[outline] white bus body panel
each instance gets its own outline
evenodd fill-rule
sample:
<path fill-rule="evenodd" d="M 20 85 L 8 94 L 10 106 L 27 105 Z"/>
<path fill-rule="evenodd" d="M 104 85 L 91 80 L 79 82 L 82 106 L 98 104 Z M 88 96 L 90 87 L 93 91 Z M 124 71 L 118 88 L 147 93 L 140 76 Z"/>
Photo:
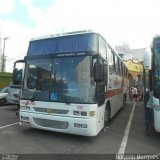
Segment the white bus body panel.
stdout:
<path fill-rule="evenodd" d="M 119 94 L 114 96 L 110 98 L 111 106 L 111 119 L 123 106 L 123 93 L 121 93 Z"/>
<path fill-rule="evenodd" d="M 9 87 L 8 92 L 7 101 L 10 103 L 15 104 L 19 104 L 19 96 L 20 88 L 15 88 Z"/>
<path fill-rule="evenodd" d="M 124 84 L 124 85 L 123 87 L 122 83 L 128 83 L 128 81 L 126 81 L 122 75 L 119 75 L 110 70 L 109 73 L 109 84 L 107 92 L 108 96 L 108 100 L 110 101 L 111 107 L 111 119 L 123 106 L 123 99 L 125 93 L 127 96 L 127 85 L 129 84 Z"/>
<path fill-rule="evenodd" d="M 40 101 L 31 102 L 28 100 L 21 100 L 20 103 L 21 108 L 20 113 L 20 124 L 22 125 L 25 121 L 30 123 L 30 127 L 60 132 L 74 134 L 88 136 L 96 136 L 102 129 L 104 125 L 104 106 L 98 107 L 97 108 L 97 104 L 70 104 L 51 102 L 38 102 Z M 87 116 L 83 116 L 73 115 L 73 111 L 76 111 L 87 112 Z M 87 125 L 87 128 L 79 128 L 74 126 L 74 124 L 83 124 Z M 58 110 L 60 112 L 66 110 L 68 112 L 64 114 L 60 114 L 54 113 L 54 110 Z M 93 117 L 89 117 L 88 113 L 90 112 L 88 111 L 95 111 L 96 115 Z M 30 107 L 30 110 L 23 110 L 21 106 L 25 106 Z M 49 113 L 48 114 L 47 109 L 53 109 L 53 113 Z M 28 117 L 30 121 L 23 120 L 23 117 Z M 41 112 L 37 112 L 36 109 L 41 110 Z M 57 127 L 52 127 L 56 125 L 56 124 L 60 126 Z"/>
<path fill-rule="evenodd" d="M 160 100 L 154 97 L 153 98 L 153 108 L 154 122 L 154 127 L 157 132 L 160 132 L 160 110 L 155 109 L 154 106 L 154 105 L 159 106 L 160 106 L 159 101 Z"/>

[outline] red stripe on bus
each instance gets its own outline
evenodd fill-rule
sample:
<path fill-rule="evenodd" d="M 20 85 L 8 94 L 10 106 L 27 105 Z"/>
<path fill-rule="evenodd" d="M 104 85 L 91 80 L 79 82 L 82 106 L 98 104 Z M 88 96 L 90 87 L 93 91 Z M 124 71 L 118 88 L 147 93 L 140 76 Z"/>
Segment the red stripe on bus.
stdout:
<path fill-rule="evenodd" d="M 109 98 L 113 96 L 117 95 L 123 92 L 124 88 L 122 88 L 118 89 L 108 90 L 106 94 L 106 97 Z"/>

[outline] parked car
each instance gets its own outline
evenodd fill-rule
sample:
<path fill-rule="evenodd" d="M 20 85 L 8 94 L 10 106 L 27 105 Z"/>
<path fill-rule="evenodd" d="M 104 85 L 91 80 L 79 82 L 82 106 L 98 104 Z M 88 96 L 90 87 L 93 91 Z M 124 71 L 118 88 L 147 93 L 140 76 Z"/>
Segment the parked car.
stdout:
<path fill-rule="evenodd" d="M 7 102 L 8 90 L 9 86 L 5 87 L 0 91 L 0 106 L 2 106 L 6 104 Z"/>

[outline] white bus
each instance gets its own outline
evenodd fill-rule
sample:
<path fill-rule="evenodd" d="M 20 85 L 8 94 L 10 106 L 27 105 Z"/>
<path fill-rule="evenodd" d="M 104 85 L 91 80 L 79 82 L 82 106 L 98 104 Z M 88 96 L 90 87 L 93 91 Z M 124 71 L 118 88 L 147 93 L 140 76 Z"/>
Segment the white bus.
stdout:
<path fill-rule="evenodd" d="M 7 101 L 10 103 L 19 105 L 19 94 L 22 82 L 23 76 L 24 70 L 23 72 L 24 66 L 24 60 L 18 60 L 14 62 L 13 70 L 13 74 L 12 81 L 9 87 L 8 92 Z"/>
<path fill-rule="evenodd" d="M 152 109 L 153 113 L 150 114 L 151 117 L 149 117 L 153 123 L 154 124 L 153 126 L 155 130 L 155 131 L 160 132 L 160 36 L 156 36 L 155 38 L 154 36 L 151 47 L 146 52 L 144 56 L 144 94 L 144 100 L 145 106 L 147 105 L 149 98 L 149 96 L 151 92 L 153 93 L 153 97 L 151 102 L 153 103 L 152 105 Z M 152 114 L 154 115 L 151 115 Z"/>
<path fill-rule="evenodd" d="M 22 89 L 20 103 L 20 125 L 30 127 L 53 131 L 88 136 L 96 136 L 105 126 L 109 121 L 125 103 L 127 98 L 128 80 L 127 76 L 128 72 L 127 68 L 120 57 L 117 54 L 106 42 L 104 38 L 98 33 L 87 31 L 80 31 L 78 32 L 74 32 L 66 33 L 61 35 L 59 34 L 41 38 L 33 39 L 30 42 L 27 55 L 25 58 L 25 71 L 23 87 Z"/>

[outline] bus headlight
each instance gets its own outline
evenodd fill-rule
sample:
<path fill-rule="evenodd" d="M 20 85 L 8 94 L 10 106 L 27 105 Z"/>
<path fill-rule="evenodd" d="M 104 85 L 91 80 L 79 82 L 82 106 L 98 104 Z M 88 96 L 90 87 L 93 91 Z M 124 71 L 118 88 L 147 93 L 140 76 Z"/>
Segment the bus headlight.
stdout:
<path fill-rule="evenodd" d="M 30 110 L 30 107 L 28 106 L 26 106 L 26 110 Z"/>
<path fill-rule="evenodd" d="M 25 106 L 20 106 L 21 111 L 22 110 L 25 110 L 26 109 Z"/>
<path fill-rule="evenodd" d="M 73 111 L 73 115 L 77 115 L 80 116 L 80 111 Z"/>
<path fill-rule="evenodd" d="M 87 115 L 87 113 L 86 111 L 73 111 L 73 115 L 80 116 L 88 117 L 87 116 L 88 114 L 89 117 L 94 117 L 95 115 L 95 111 L 89 111 Z"/>
<path fill-rule="evenodd" d="M 95 115 L 95 111 L 90 111 L 89 114 L 90 117 L 94 117 Z"/>
<path fill-rule="evenodd" d="M 29 117 L 27 117 L 21 116 L 21 120 L 28 121 L 29 121 Z"/>
<path fill-rule="evenodd" d="M 83 112 L 85 111 L 81 112 L 81 116 L 87 116 L 87 112 Z"/>
<path fill-rule="evenodd" d="M 30 107 L 28 106 L 20 106 L 20 109 L 23 110 L 30 110 Z"/>
<path fill-rule="evenodd" d="M 87 112 L 83 111 L 73 111 L 73 115 L 80 116 L 87 116 Z"/>

